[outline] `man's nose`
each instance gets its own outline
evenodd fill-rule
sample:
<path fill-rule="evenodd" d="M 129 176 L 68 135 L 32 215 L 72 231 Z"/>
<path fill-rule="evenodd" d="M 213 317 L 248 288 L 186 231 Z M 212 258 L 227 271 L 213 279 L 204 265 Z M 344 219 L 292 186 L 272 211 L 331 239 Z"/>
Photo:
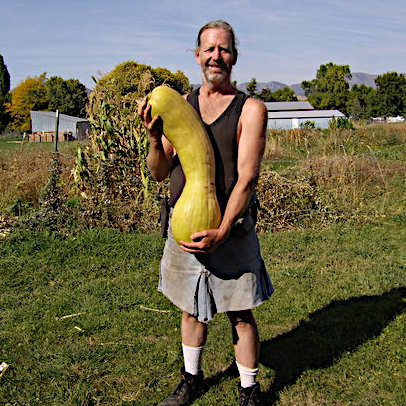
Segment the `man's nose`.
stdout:
<path fill-rule="evenodd" d="M 221 59 L 221 54 L 219 49 L 217 48 L 215 48 L 213 52 L 213 56 L 212 54 L 213 59 L 217 60 Z"/>

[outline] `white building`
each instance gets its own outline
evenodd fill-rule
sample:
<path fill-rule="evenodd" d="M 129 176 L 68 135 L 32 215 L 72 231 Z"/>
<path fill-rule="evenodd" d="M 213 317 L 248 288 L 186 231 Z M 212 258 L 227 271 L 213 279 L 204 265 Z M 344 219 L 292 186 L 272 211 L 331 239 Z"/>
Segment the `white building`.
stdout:
<path fill-rule="evenodd" d="M 53 140 L 55 129 L 56 113 L 51 111 L 30 111 L 32 135 L 31 140 L 34 141 L 49 141 Z M 65 140 L 82 140 L 87 138 L 89 129 L 89 122 L 85 119 L 71 116 L 63 114 L 59 114 L 58 139 Z"/>
<path fill-rule="evenodd" d="M 271 102 L 265 103 L 268 110 L 268 129 L 296 129 L 300 128 L 308 122 L 314 123 L 314 127 L 323 129 L 329 128 L 330 121 L 335 118 L 346 116 L 338 110 L 315 110 L 311 104 L 307 101 L 298 101 L 296 102 Z"/>

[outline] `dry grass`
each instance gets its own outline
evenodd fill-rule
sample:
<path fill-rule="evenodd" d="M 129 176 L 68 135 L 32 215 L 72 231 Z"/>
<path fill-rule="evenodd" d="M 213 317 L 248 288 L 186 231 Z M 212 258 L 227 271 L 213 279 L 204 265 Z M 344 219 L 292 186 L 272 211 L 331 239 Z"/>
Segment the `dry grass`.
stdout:
<path fill-rule="evenodd" d="M 314 183 L 311 178 L 295 179 L 289 179 L 271 170 L 265 169 L 261 174 L 258 186 L 258 196 L 260 203 L 260 208 L 258 217 L 257 228 L 258 232 L 263 232 L 298 228 L 309 222 L 315 215 L 318 207 L 316 191 Z"/>
<path fill-rule="evenodd" d="M 312 224 L 318 226 L 321 222 L 345 219 L 361 220 L 402 213 L 406 206 L 406 200 L 403 192 L 406 186 L 406 152 L 404 146 L 406 142 L 406 124 L 362 127 L 356 130 L 336 130 L 324 131 L 307 129 L 283 131 L 270 131 L 264 158 L 264 168 L 259 185 L 259 191 L 264 208 L 260 213 L 259 230 L 283 229 Z"/>
<path fill-rule="evenodd" d="M 53 147 L 50 143 L 32 144 L 27 143 L 9 146 L 2 143 L 0 147 L 0 210 L 4 210 L 11 204 L 17 200 L 36 208 L 38 207 L 40 194 L 49 176 L 49 172 L 53 151 Z M 68 193 L 70 186 L 70 173 L 74 163 L 73 149 L 76 148 L 74 144 L 61 146 L 62 153 L 61 158 L 63 171 L 61 177 L 62 184 Z"/>
<path fill-rule="evenodd" d="M 259 212 L 257 228 L 261 232 L 318 226 L 343 219 L 362 220 L 403 213 L 406 205 L 404 190 L 406 186 L 406 152 L 404 146 L 406 142 L 406 124 L 361 127 L 356 130 L 337 130 L 325 131 L 306 129 L 291 131 L 273 131 L 269 133 L 263 168 L 259 182 L 258 191 L 261 208 Z M 137 198 L 142 192 L 144 186 L 137 171 L 123 179 L 129 184 L 116 182 L 117 174 L 114 165 L 107 165 L 104 171 L 99 168 L 93 180 L 92 192 L 84 199 L 76 198 L 82 224 L 93 227 L 104 226 L 128 230 L 138 229 L 146 231 L 157 231 L 159 212 L 158 196 L 166 193 L 166 184 L 158 185 L 152 182 L 149 197 L 145 201 Z M 37 209 L 40 194 L 49 177 L 53 146 L 49 144 L 8 144 L 0 142 L 0 213 L 17 202 Z M 72 193 L 71 171 L 74 163 L 78 142 L 69 145 L 61 144 L 62 173 L 61 178 L 62 188 L 65 194 Z M 127 189 L 133 192 L 131 196 L 125 193 Z"/>

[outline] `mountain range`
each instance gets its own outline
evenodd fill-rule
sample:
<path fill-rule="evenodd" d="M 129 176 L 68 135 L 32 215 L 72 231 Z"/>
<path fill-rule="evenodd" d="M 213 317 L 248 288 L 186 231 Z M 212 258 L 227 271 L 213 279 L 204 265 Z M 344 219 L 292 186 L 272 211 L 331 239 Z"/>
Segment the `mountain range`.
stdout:
<path fill-rule="evenodd" d="M 290 87 L 294 91 L 297 96 L 303 96 L 305 95 L 300 83 L 294 84 L 289 85 L 281 82 L 275 81 L 271 81 L 267 82 L 257 82 L 257 93 L 260 93 L 263 89 L 268 88 L 272 92 L 285 87 Z M 363 84 L 366 86 L 374 88 L 376 87 L 375 83 L 375 79 L 378 75 L 360 72 L 352 72 L 352 78 L 348 82 L 351 88 L 355 84 L 359 85 Z M 246 85 L 250 82 L 237 83 L 237 87 L 239 90 L 246 91 Z"/>

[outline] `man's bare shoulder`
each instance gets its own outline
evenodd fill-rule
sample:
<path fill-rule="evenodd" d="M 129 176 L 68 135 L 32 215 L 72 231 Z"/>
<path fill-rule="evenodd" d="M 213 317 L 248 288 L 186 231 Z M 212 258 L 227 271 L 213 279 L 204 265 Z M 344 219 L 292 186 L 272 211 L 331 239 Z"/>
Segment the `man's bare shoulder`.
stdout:
<path fill-rule="evenodd" d="M 261 111 L 266 110 L 266 107 L 264 103 L 259 99 L 251 97 L 249 97 L 246 101 L 244 105 L 244 107 L 255 109 L 259 109 Z"/>
<path fill-rule="evenodd" d="M 244 104 L 242 112 L 243 117 L 244 116 L 255 116 L 266 117 L 267 115 L 267 109 L 265 105 L 261 100 L 255 98 L 249 97 Z"/>

